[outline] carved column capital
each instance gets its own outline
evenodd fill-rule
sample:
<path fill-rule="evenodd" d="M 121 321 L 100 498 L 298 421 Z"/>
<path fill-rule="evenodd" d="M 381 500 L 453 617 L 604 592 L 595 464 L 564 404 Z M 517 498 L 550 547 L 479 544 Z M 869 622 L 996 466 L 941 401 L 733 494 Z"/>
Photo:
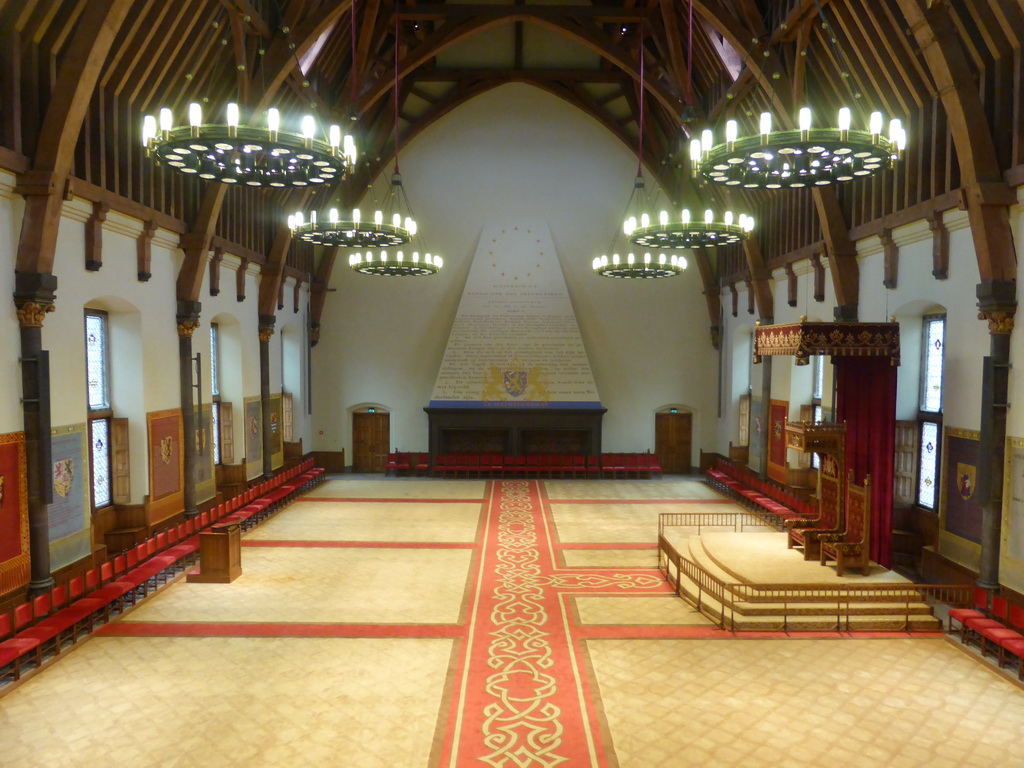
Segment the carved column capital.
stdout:
<path fill-rule="evenodd" d="M 177 330 L 179 337 L 187 338 L 191 338 L 194 332 L 198 328 L 199 324 L 198 319 L 192 318 L 183 319 L 179 317 L 177 325 Z"/>
<path fill-rule="evenodd" d="M 318 344 L 320 337 L 320 323 L 311 321 L 309 331 L 310 346 L 313 347 Z"/>
<path fill-rule="evenodd" d="M 268 343 L 274 334 L 275 325 L 276 319 L 274 315 L 260 315 L 258 319 L 259 327 L 259 340 L 263 343 Z"/>
<path fill-rule="evenodd" d="M 55 310 L 55 305 L 51 302 L 28 301 L 18 305 L 16 311 L 20 327 L 42 327 L 45 315 Z"/>
<path fill-rule="evenodd" d="M 1014 317 L 1017 309 L 1015 280 L 995 281 L 981 283 L 977 286 L 978 308 L 978 319 L 988 321 L 989 332 L 994 335 L 1011 334 L 1014 327 Z"/>

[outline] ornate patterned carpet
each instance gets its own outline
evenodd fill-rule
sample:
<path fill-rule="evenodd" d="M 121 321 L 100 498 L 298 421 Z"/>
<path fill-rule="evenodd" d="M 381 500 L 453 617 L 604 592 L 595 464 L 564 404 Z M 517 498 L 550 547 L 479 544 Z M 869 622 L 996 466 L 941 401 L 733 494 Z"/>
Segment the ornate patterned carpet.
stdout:
<path fill-rule="evenodd" d="M 1024 695 L 1019 687 L 940 638 L 819 636 L 738 638 L 716 629 L 668 591 L 654 566 L 658 512 L 722 503 L 699 482 L 519 481 L 411 481 L 338 479 L 248 534 L 243 543 L 243 575 L 230 585 L 175 583 L 0 698 L 0 765 L 23 766 L 419 766 L 524 768 L 528 766 L 810 766 L 814 765 L 977 766 L 1024 764 Z"/>

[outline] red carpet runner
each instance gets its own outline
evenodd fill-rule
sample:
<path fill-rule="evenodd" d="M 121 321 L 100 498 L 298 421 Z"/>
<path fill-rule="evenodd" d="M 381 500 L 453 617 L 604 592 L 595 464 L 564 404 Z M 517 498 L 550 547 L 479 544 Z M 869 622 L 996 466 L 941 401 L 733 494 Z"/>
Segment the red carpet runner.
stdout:
<path fill-rule="evenodd" d="M 574 638 L 566 594 L 611 594 L 664 593 L 669 591 L 659 574 L 650 570 L 586 570 L 557 568 L 546 505 L 536 481 L 498 481 L 490 486 L 479 574 L 472 599 L 467 639 L 458 669 L 442 765 L 451 767 L 489 765 L 504 768 L 568 765 L 607 766 L 579 644 Z"/>

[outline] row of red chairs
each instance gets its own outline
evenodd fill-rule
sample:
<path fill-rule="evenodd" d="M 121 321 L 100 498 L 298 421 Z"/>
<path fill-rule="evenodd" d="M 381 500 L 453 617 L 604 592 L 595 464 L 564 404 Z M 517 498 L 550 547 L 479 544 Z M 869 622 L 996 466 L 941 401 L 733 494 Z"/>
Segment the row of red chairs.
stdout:
<path fill-rule="evenodd" d="M 953 609 L 949 611 L 949 632 L 954 632 L 953 621 L 959 622 L 961 641 L 966 644 L 975 638 L 979 641 L 981 654 L 985 657 L 990 643 L 997 654 L 999 667 L 1003 668 L 1008 656 L 1016 657 L 1018 666 L 1018 678 L 1024 682 L 1024 607 L 1009 604 L 1005 599 L 997 595 L 992 595 L 991 608 L 988 603 L 989 592 L 979 586 L 974 589 L 974 607 Z"/>
<path fill-rule="evenodd" d="M 546 453 L 523 456 L 510 456 L 499 453 L 463 453 L 439 454 L 430 464 L 429 454 L 395 452 L 388 455 L 385 473 L 432 474 L 436 476 L 469 477 L 525 477 L 596 478 L 601 477 L 624 478 L 661 476 L 662 470 L 657 455 L 649 453 L 606 453 L 596 457 L 577 454 Z"/>
<path fill-rule="evenodd" d="M 748 468 L 719 457 L 706 472 L 709 483 L 718 490 L 739 501 L 746 506 L 771 516 L 779 527 L 783 526 L 786 520 L 813 518 L 818 512 L 813 505 L 769 481 L 760 478 Z"/>
<path fill-rule="evenodd" d="M 195 563 L 199 547 L 198 532 L 216 522 L 236 522 L 250 527 L 302 492 L 324 479 L 324 469 L 314 467 L 311 459 L 181 524 L 156 534 L 140 544 L 24 603 L 0 615 L 0 680 L 9 674 L 20 680 L 23 660 L 31 660 L 38 669 L 46 652 L 61 653 L 65 642 L 77 643 L 79 637 L 90 634 L 96 621 L 108 622 L 112 614 L 122 612 Z"/>

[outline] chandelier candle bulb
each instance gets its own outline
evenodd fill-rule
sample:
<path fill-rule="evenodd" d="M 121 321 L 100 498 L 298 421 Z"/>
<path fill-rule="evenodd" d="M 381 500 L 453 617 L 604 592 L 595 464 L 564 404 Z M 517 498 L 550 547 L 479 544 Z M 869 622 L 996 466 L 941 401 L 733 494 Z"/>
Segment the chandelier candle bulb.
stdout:
<path fill-rule="evenodd" d="M 640 220 L 641 228 L 645 229 L 650 226 L 650 216 L 646 213 L 642 213 Z"/>
<path fill-rule="evenodd" d="M 397 229 L 401 228 L 402 218 L 400 213 L 394 213 L 392 217 L 392 226 Z"/>
<path fill-rule="evenodd" d="M 724 215 L 724 223 L 728 226 L 732 226 L 734 219 L 732 211 L 726 211 Z"/>
<path fill-rule="evenodd" d="M 267 115 L 267 122 L 268 130 L 272 136 L 277 134 L 280 129 L 280 114 L 278 108 L 269 108 Z"/>
<path fill-rule="evenodd" d="M 851 125 L 851 110 L 847 107 L 843 107 L 839 109 L 838 118 L 838 126 L 841 136 L 849 132 Z"/>
<path fill-rule="evenodd" d="M 301 129 L 303 138 L 310 141 L 315 137 L 315 121 L 312 115 L 306 115 L 302 118 L 301 125 Z"/>
<path fill-rule="evenodd" d="M 352 218 L 353 221 L 357 227 L 360 221 L 360 215 L 361 217 L 360 209 L 354 207 Z"/>
<path fill-rule="evenodd" d="M 333 124 L 329 126 L 329 145 L 336 151 L 340 148 L 342 141 L 340 126 Z"/>
<path fill-rule="evenodd" d="M 872 140 L 877 142 L 878 138 L 882 131 L 883 119 L 882 113 L 878 111 L 875 111 L 870 114 L 869 123 L 869 129 L 872 136 Z"/>
<path fill-rule="evenodd" d="M 376 210 L 374 216 L 374 222 L 375 226 L 380 227 L 383 223 L 383 212 L 380 210 Z"/>
<path fill-rule="evenodd" d="M 701 152 L 702 156 L 706 155 L 711 149 L 713 145 L 713 132 L 709 129 L 703 129 L 701 136 Z"/>
<path fill-rule="evenodd" d="M 164 133 L 170 132 L 173 126 L 173 118 L 171 110 L 165 107 L 160 109 L 159 114 L 159 121 L 160 131 Z"/>
<path fill-rule="evenodd" d="M 231 128 L 238 129 L 240 119 L 238 103 L 228 103 L 226 109 L 226 115 L 227 125 Z"/>
<path fill-rule="evenodd" d="M 315 229 L 317 220 L 317 215 L 315 210 L 310 212 L 310 222 L 311 226 Z"/>
<path fill-rule="evenodd" d="M 690 222 L 691 216 L 690 218 L 690 213 L 689 209 L 683 209 L 681 217 L 681 220 L 684 225 L 688 225 Z"/>
<path fill-rule="evenodd" d="M 197 129 L 202 123 L 202 109 L 200 104 L 192 102 L 194 103 L 190 103 L 188 112 L 190 125 L 193 129 Z"/>
<path fill-rule="evenodd" d="M 148 146 L 150 139 L 155 138 L 157 130 L 157 122 L 155 117 L 150 115 L 145 116 L 143 122 L 142 139 L 143 147 Z"/>
<path fill-rule="evenodd" d="M 713 212 L 710 208 L 705 211 L 704 224 L 711 224 L 714 220 Z"/>
<path fill-rule="evenodd" d="M 811 111 L 809 107 L 804 107 L 799 110 L 799 114 L 798 118 L 799 122 L 799 130 L 802 132 L 807 132 L 811 129 L 812 115 Z"/>
<path fill-rule="evenodd" d="M 659 215 L 659 224 L 662 226 L 667 226 L 668 222 L 668 211 L 662 210 Z"/>
<path fill-rule="evenodd" d="M 338 210 L 337 208 L 331 208 L 329 212 L 329 220 L 332 225 L 336 225 L 339 221 Z"/>
<path fill-rule="evenodd" d="M 738 124 L 736 120 L 730 120 L 726 122 L 725 135 L 727 144 L 731 145 L 736 142 L 738 135 Z"/>
<path fill-rule="evenodd" d="M 762 139 L 762 143 L 767 143 L 769 134 L 771 133 L 772 125 L 772 117 L 770 112 L 764 112 L 760 114 L 759 127 Z"/>

